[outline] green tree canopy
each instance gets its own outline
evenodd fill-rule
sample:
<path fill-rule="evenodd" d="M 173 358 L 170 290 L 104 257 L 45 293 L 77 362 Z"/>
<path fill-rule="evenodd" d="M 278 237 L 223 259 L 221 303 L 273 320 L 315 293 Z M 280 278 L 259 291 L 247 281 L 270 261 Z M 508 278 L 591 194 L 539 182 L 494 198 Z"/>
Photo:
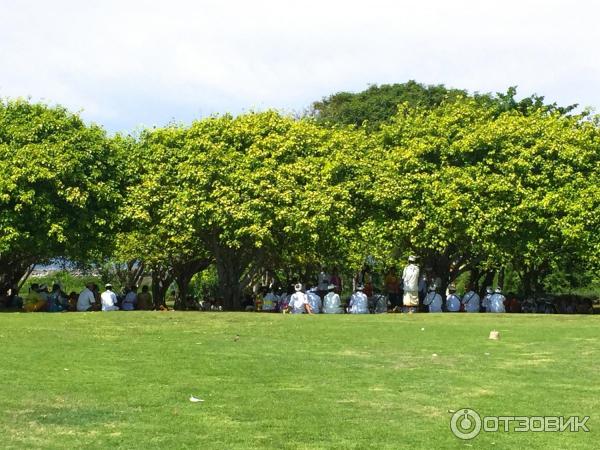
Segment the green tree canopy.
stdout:
<path fill-rule="evenodd" d="M 122 181 L 119 176 L 120 147 L 116 140 L 109 140 L 102 129 L 96 126 L 86 126 L 79 117 L 58 106 L 54 107 L 22 100 L 0 102 L 0 277 L 5 285 L 15 284 L 30 265 L 47 261 L 55 257 L 64 257 L 79 261 L 97 257 L 110 246 L 114 229 L 114 214 L 121 199 Z"/>

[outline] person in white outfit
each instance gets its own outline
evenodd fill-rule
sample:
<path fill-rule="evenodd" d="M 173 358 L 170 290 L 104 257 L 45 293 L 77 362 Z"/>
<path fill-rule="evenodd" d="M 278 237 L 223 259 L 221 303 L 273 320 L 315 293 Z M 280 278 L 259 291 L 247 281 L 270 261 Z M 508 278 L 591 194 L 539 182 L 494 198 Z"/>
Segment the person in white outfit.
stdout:
<path fill-rule="evenodd" d="M 419 267 L 415 264 L 417 256 L 411 255 L 408 259 L 409 264 L 404 268 L 402 277 L 404 292 L 403 303 L 405 312 L 411 313 L 416 312 L 419 304 L 419 299 L 418 295 L 419 291 Z"/>
<path fill-rule="evenodd" d="M 441 295 L 436 292 L 437 286 L 433 284 L 429 286 L 429 291 L 424 300 L 423 304 L 429 308 L 429 313 L 442 313 L 442 304 L 443 304 Z"/>
<path fill-rule="evenodd" d="M 456 289 L 455 285 L 451 284 L 448 288 L 449 293 L 446 300 L 446 308 L 448 312 L 460 312 L 461 300 L 457 294 L 456 296 Z"/>
<path fill-rule="evenodd" d="M 344 312 L 341 306 L 341 300 L 339 296 L 336 292 L 336 285 L 330 284 L 327 288 L 328 292 L 325 296 L 323 303 L 323 313 L 328 314 L 341 314 Z"/>
<path fill-rule="evenodd" d="M 120 309 L 117 305 L 117 298 L 116 294 L 112 290 L 112 284 L 106 284 L 105 287 L 106 290 L 101 294 L 101 307 L 102 311 L 116 311 Z"/>
<path fill-rule="evenodd" d="M 505 308 L 504 303 L 506 299 L 502 293 L 502 289 L 499 287 L 497 287 L 494 292 L 494 294 L 490 297 L 489 302 L 489 312 L 494 313 L 505 313 Z"/>
<path fill-rule="evenodd" d="M 349 313 L 354 314 L 369 314 L 368 303 L 368 297 L 363 293 L 364 287 L 360 285 L 356 287 L 356 292 L 351 296 L 349 304 Z"/>
<path fill-rule="evenodd" d="M 480 311 L 480 298 L 473 288 L 474 286 L 470 284 L 470 290 L 463 295 L 462 302 L 465 312 L 476 313 Z"/>
<path fill-rule="evenodd" d="M 302 285 L 299 283 L 294 286 L 295 293 L 291 295 L 288 307 L 288 311 L 293 314 L 300 314 L 304 313 L 313 314 L 309 304 L 307 296 L 302 290 Z"/>

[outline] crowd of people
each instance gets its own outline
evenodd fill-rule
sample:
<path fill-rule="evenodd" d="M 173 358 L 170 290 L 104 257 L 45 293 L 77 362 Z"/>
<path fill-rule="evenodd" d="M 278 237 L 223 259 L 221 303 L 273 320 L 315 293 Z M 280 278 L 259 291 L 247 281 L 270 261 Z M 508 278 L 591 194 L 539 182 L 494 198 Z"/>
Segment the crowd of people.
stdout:
<path fill-rule="evenodd" d="M 329 275 L 323 267 L 316 278 L 316 282 L 290 284 L 287 291 L 273 282 L 268 286 L 257 286 L 254 292 L 246 296 L 242 303 L 242 310 L 249 311 L 319 314 L 360 314 L 398 312 L 409 313 L 421 312 L 438 313 L 444 312 L 535 313 L 593 314 L 593 302 L 589 299 L 567 296 L 561 296 L 553 298 L 519 299 L 512 293 L 505 295 L 500 287 L 493 288 L 489 286 L 480 297 L 476 284 L 468 284 L 461 295 L 452 283 L 441 293 L 441 279 L 430 271 L 421 272 L 414 255 L 410 257 L 400 277 L 394 267 L 390 268 L 381 282 L 377 283 L 367 265 L 353 277 L 351 295 L 341 298 L 344 286 L 336 268 Z M 54 284 L 50 291 L 46 285 L 32 284 L 27 295 L 23 297 L 18 296 L 13 288 L 13 295 L 0 300 L 0 307 L 19 309 L 27 312 L 98 311 L 121 311 L 167 309 L 165 305 L 156 305 L 148 286 L 144 285 L 139 293 L 136 287 L 127 287 L 117 294 L 109 282 L 101 293 L 97 284 L 90 282 L 80 293 L 72 292 L 66 295 L 59 284 Z M 190 294 L 178 305 L 178 309 L 206 311 L 223 311 L 222 301 L 208 298 L 199 301 Z"/>
<path fill-rule="evenodd" d="M 2 306 L 9 308 L 20 309 L 26 312 L 56 312 L 77 311 L 81 312 L 88 311 L 112 311 L 121 310 L 125 311 L 140 310 L 149 310 L 156 309 L 148 285 L 143 286 L 139 294 L 136 287 L 128 287 L 118 294 L 113 291 L 113 286 L 109 283 L 105 285 L 105 290 L 100 292 L 98 285 L 90 282 L 80 293 L 72 292 L 68 294 L 63 291 L 59 283 L 55 283 L 50 290 L 45 284 L 33 283 L 24 297 L 15 294 L 4 299 Z"/>
<path fill-rule="evenodd" d="M 464 293 L 458 294 L 456 284 L 450 284 L 444 293 L 440 293 L 441 279 L 431 272 L 422 274 L 414 256 L 410 256 L 401 276 L 397 275 L 397 271 L 393 266 L 388 270 L 383 281 L 383 289 L 378 289 L 368 265 L 352 279 L 352 293 L 349 298 L 341 299 L 340 294 L 343 289 L 342 281 L 335 268 L 329 276 L 323 268 L 319 274 L 315 285 L 298 283 L 287 291 L 273 286 L 259 288 L 256 294 L 247 298 L 243 306 L 248 311 L 258 311 L 292 313 L 360 314 L 398 312 L 411 313 L 420 312 L 439 313 L 443 312 L 494 313 L 568 313 L 589 314 L 594 313 L 592 300 L 566 296 L 554 298 L 531 298 L 520 300 L 512 293 L 505 295 L 501 287 L 487 287 L 482 297 L 478 294 L 476 284 L 467 285 Z"/>

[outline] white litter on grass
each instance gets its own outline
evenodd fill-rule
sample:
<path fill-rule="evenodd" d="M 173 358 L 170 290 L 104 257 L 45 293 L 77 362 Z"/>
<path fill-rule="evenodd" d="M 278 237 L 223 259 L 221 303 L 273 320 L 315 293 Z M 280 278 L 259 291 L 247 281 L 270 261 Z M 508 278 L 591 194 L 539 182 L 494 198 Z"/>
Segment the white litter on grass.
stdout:
<path fill-rule="evenodd" d="M 432 357 L 437 357 L 438 356 L 435 352 L 434 354 L 433 352 Z"/>
<path fill-rule="evenodd" d="M 488 356 L 491 354 L 489 352 L 485 352 L 484 355 Z"/>
<path fill-rule="evenodd" d="M 69 369 L 68 368 L 64 368 L 64 371 L 69 371 Z"/>
<path fill-rule="evenodd" d="M 196 397 L 192 395 L 191 395 L 189 399 L 189 401 L 195 403 L 200 402 L 204 402 L 204 400 Z"/>
<path fill-rule="evenodd" d="M 425 331 L 425 328 L 421 328 L 421 331 Z"/>

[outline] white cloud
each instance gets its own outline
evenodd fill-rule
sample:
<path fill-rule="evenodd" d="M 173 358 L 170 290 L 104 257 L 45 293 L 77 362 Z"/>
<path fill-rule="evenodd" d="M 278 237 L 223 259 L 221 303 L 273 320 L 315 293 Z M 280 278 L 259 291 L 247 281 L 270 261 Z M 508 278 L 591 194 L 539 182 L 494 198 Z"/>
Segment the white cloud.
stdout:
<path fill-rule="evenodd" d="M 114 129 L 130 130 L 138 124 L 163 124 L 172 119 L 187 121 L 194 117 L 219 112 L 271 107 L 300 110 L 322 96 L 342 90 L 362 90 L 370 83 L 391 83 L 413 80 L 481 91 L 505 90 L 510 85 L 519 85 L 522 94 L 537 92 L 556 102 L 600 106 L 600 61 L 595 57 L 600 30 L 595 24 L 600 8 L 591 0 L 571 2 L 565 0 L 445 1 L 314 1 L 134 1 L 20 1 L 0 0 L 0 96 L 30 96 L 64 104 L 74 110 L 84 109 L 84 116 Z"/>

